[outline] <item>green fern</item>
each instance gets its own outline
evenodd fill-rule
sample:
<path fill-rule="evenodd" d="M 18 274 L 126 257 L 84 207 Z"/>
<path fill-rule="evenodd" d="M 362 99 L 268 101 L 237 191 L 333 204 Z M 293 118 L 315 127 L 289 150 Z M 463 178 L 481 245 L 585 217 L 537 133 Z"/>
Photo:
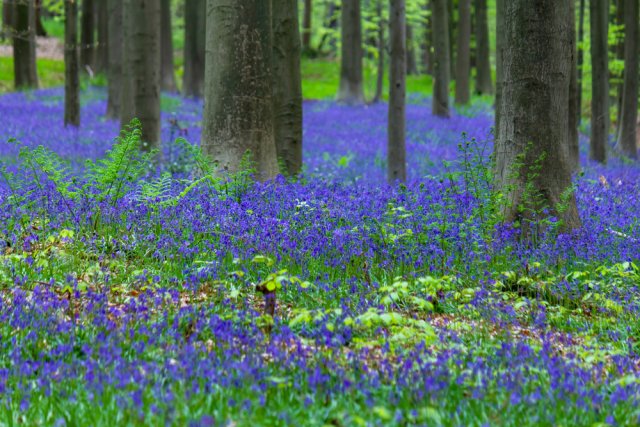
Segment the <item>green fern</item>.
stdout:
<path fill-rule="evenodd" d="M 173 180 L 170 173 L 166 172 L 162 174 L 162 176 L 149 182 L 143 182 L 136 198 L 138 201 L 149 200 L 164 200 L 170 197 L 170 192 Z"/>

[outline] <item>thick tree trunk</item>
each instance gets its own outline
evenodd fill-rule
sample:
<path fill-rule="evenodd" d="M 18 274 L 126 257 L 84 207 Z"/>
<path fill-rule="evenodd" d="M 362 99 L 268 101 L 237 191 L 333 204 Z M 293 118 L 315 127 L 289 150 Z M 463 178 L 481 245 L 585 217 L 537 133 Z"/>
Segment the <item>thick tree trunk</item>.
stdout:
<path fill-rule="evenodd" d="M 160 43 L 161 0 L 125 0 L 125 7 L 124 12 L 127 26 L 132 25 L 127 30 L 127 41 L 129 45 L 125 67 L 130 68 L 132 75 L 132 81 L 133 115 L 140 121 L 142 129 L 142 149 L 146 151 L 159 148 L 160 142 Z"/>
<path fill-rule="evenodd" d="M 14 68 L 14 81 L 16 89 L 38 88 L 38 80 L 36 64 L 35 18 L 35 0 L 14 0 L 13 6 L 14 10 L 13 48 Z"/>
<path fill-rule="evenodd" d="M 388 180 L 391 185 L 398 181 L 405 182 L 407 177 L 406 162 L 405 110 L 406 106 L 406 38 L 406 19 L 405 0 L 391 0 L 389 13 L 390 25 L 390 64 L 388 130 Z"/>
<path fill-rule="evenodd" d="M 186 0 L 185 7 L 185 34 L 184 57 L 183 92 L 186 97 L 202 97 L 204 93 L 205 50 L 206 32 L 206 0 Z"/>
<path fill-rule="evenodd" d="M 312 22 L 312 18 L 313 6 L 312 0 L 304 0 L 303 20 L 302 45 L 303 52 L 307 52 L 311 51 Z M 275 2 L 274 7 L 278 5 Z M 296 6 L 297 9 L 297 3 Z"/>
<path fill-rule="evenodd" d="M 78 41 L 78 13 L 77 2 L 74 0 L 64 0 L 65 20 L 65 42 L 64 51 L 65 73 L 65 98 L 64 121 L 65 126 L 70 125 L 77 127 L 80 125 L 79 79 L 79 62 L 77 45 Z"/>
<path fill-rule="evenodd" d="M 618 149 L 626 156 L 630 158 L 638 159 L 636 142 L 638 109 L 638 89 L 639 87 L 638 76 L 639 67 L 638 62 L 638 22 L 639 18 L 638 11 L 638 0 L 625 0 L 625 58 L 623 100 L 619 126 L 620 130 L 617 145 Z"/>
<path fill-rule="evenodd" d="M 296 175 L 301 171 L 302 165 L 302 85 L 300 65 L 301 43 L 300 39 L 297 0 L 280 0 L 273 3 L 273 16 L 272 20 L 273 40 L 273 84 L 274 134 L 278 159 L 283 162 L 286 172 L 290 176 Z"/>
<path fill-rule="evenodd" d="M 505 15 L 503 49 L 501 112 L 496 144 L 496 187 L 505 194 L 504 217 L 506 221 L 519 223 L 524 238 L 535 239 L 539 221 L 550 214 L 562 220 L 565 230 L 581 226 L 574 195 L 571 192 L 571 171 L 567 151 L 569 133 L 567 129 L 571 64 L 571 33 L 576 30 L 570 25 L 570 0 L 510 0 L 503 4 Z"/>
<path fill-rule="evenodd" d="M 569 24 L 572 30 L 570 34 L 571 35 L 570 46 L 570 62 L 571 68 L 569 94 L 569 118 L 568 122 L 569 134 L 568 155 L 571 171 L 577 171 L 579 168 L 579 119 L 578 110 L 579 98 L 578 94 L 579 90 L 578 83 L 577 60 L 577 43 L 575 15 L 575 0 L 570 0 Z"/>
<path fill-rule="evenodd" d="M 81 38 L 80 61 L 81 67 L 86 70 L 91 70 L 92 73 L 95 69 L 95 30 L 96 26 L 95 19 L 95 5 L 93 0 L 83 0 L 82 3 L 81 30 Z"/>
<path fill-rule="evenodd" d="M 343 0 L 342 11 L 342 45 L 340 79 L 340 86 L 337 101 L 351 105 L 359 105 L 364 103 L 363 84 L 363 73 L 362 64 L 363 56 L 361 26 L 360 0 Z"/>
<path fill-rule="evenodd" d="M 108 4 L 107 6 L 108 0 L 100 0 L 97 4 L 96 16 L 97 22 L 97 41 L 95 63 L 96 73 L 104 73 L 108 68 L 108 56 L 109 36 L 108 31 L 109 27 Z"/>
<path fill-rule="evenodd" d="M 608 52 L 607 46 L 608 40 L 608 0 L 590 0 L 591 38 L 592 84 L 592 104 L 590 154 L 590 158 L 600 163 L 607 163 L 607 145 L 609 133 L 609 95 Z"/>
<path fill-rule="evenodd" d="M 177 92 L 177 88 L 175 76 L 173 52 L 172 30 L 171 17 L 171 0 L 161 0 L 161 90 L 169 92 Z"/>
<path fill-rule="evenodd" d="M 476 46 L 476 93 L 482 95 L 488 95 L 493 94 L 493 88 L 491 72 L 490 47 L 488 17 L 487 0 L 475 0 L 475 24 Z"/>
<path fill-rule="evenodd" d="M 120 117 L 120 113 L 122 92 L 123 56 L 123 0 L 107 0 L 108 14 L 108 51 L 108 86 L 107 117 L 115 119 Z"/>
<path fill-rule="evenodd" d="M 445 117 L 449 117 L 449 98 L 450 66 L 449 29 L 448 31 L 449 20 L 447 6 L 447 0 L 432 0 L 433 19 L 433 33 L 435 49 L 434 74 L 433 96 L 432 113 L 437 116 Z"/>
<path fill-rule="evenodd" d="M 408 75 L 414 75 L 418 74 L 417 64 L 414 44 L 413 35 L 413 30 L 411 26 L 407 22 L 406 27 L 406 63 L 407 71 L 406 71 Z"/>
<path fill-rule="evenodd" d="M 274 134 L 271 60 L 272 56 L 271 3 L 258 0 L 207 0 L 207 26 L 205 88 L 205 102 L 201 145 L 208 156 L 217 163 L 221 173 L 235 173 L 240 170 L 243 158 L 248 151 L 257 170 L 258 178 L 265 180 L 276 176 L 278 172 Z"/>
<path fill-rule="evenodd" d="M 580 0 L 579 6 L 578 39 L 577 43 L 578 47 L 577 60 L 577 75 L 578 95 L 577 108 L 578 123 L 581 123 L 582 113 L 582 102 L 583 80 L 584 49 L 584 31 L 585 9 L 585 0 Z"/>
<path fill-rule="evenodd" d="M 470 100 L 470 56 L 471 22 L 471 0 L 459 0 L 459 14 L 458 33 L 457 48 L 456 71 L 456 82 L 455 103 L 462 105 L 467 105 Z"/>
<path fill-rule="evenodd" d="M 378 57 L 376 85 L 376 91 L 372 103 L 377 103 L 382 99 L 383 85 L 384 81 L 385 55 L 385 35 L 384 28 L 385 24 L 384 20 L 383 11 L 382 0 L 377 0 L 376 7 L 378 22 L 377 47 L 378 47 Z"/>

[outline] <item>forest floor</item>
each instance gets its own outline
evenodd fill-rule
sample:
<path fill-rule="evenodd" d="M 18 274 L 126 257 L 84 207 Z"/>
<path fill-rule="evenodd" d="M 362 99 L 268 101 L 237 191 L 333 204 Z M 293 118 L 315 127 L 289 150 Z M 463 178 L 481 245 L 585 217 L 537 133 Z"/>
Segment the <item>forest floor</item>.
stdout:
<path fill-rule="evenodd" d="M 124 133 L 114 146 L 120 124 L 105 119 L 105 90 L 92 88 L 82 93 L 82 126 L 77 129 L 63 127 L 63 89 L 57 88 L 0 96 L 0 142 L 0 161 L 0 425 L 193 425 L 530 426 L 553 425 L 632 426 L 640 424 L 640 220 L 640 167 L 615 157 L 606 167 L 587 162 L 584 140 L 582 150 L 583 173 L 576 177 L 576 195 L 584 228 L 565 235 L 553 220 L 531 244 L 520 241 L 514 229 L 500 223 L 501 197 L 491 190 L 491 108 L 481 101 L 444 119 L 431 116 L 429 98 L 412 94 L 407 110 L 410 181 L 397 187 L 386 184 L 386 104 L 353 108 L 322 101 L 304 102 L 304 172 L 301 179 L 254 183 L 249 169 L 224 181 L 213 176 L 199 148 L 202 103 L 164 94 L 162 124 L 164 165 L 156 170 L 139 154 L 137 132 Z"/>
<path fill-rule="evenodd" d="M 58 38 L 44 37 L 37 37 L 36 46 L 36 57 L 39 59 L 49 59 L 61 61 L 64 59 L 64 47 Z M 0 57 L 13 57 L 13 48 L 11 44 L 0 44 Z"/>

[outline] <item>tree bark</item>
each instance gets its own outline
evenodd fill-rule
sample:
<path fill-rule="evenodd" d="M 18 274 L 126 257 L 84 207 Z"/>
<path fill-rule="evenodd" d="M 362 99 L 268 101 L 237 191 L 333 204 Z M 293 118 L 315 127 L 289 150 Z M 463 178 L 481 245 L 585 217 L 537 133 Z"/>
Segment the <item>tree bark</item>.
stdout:
<path fill-rule="evenodd" d="M 579 117 L 578 113 L 579 95 L 577 63 L 577 41 L 575 15 L 575 0 L 570 0 L 569 24 L 571 28 L 570 51 L 570 62 L 571 68 L 569 94 L 569 116 L 568 123 L 569 133 L 568 156 L 570 163 L 571 172 L 579 170 Z"/>
<path fill-rule="evenodd" d="M 100 0 L 97 4 L 96 16 L 97 24 L 97 44 L 95 54 L 95 69 L 96 73 L 104 73 L 108 68 L 108 55 L 109 37 L 108 32 L 109 26 L 108 5 L 107 7 L 108 0 Z M 121 28 L 117 30 L 121 32 Z"/>
<path fill-rule="evenodd" d="M 433 21 L 432 14 L 431 0 L 425 0 L 424 9 L 427 14 L 425 22 L 423 41 L 423 66 L 426 73 L 433 76 L 434 72 L 433 67 L 434 60 L 433 45 L 433 29 L 432 25 Z"/>
<path fill-rule="evenodd" d="M 243 158 L 248 151 L 257 170 L 258 179 L 266 180 L 275 177 L 278 172 L 274 134 L 271 60 L 272 56 L 271 3 L 258 0 L 207 0 L 207 26 L 205 86 L 205 103 L 203 121 L 202 146 L 205 153 L 218 164 L 220 173 L 237 173 L 241 168 Z"/>
<path fill-rule="evenodd" d="M 83 0 L 82 3 L 81 30 L 81 38 L 80 61 L 81 67 L 87 71 L 93 72 L 95 68 L 95 5 L 93 0 Z"/>
<path fill-rule="evenodd" d="M 418 73 L 417 66 L 413 36 L 413 31 L 412 26 L 406 23 L 406 47 L 405 51 L 407 72 L 405 72 L 409 75 L 415 75 Z"/>
<path fill-rule="evenodd" d="M 581 122 L 582 114 L 582 102 L 583 80 L 584 49 L 584 31 L 585 9 L 585 0 L 580 0 L 579 6 L 578 39 L 577 67 L 578 93 L 577 109 L 578 121 L 579 124 Z"/>
<path fill-rule="evenodd" d="M 398 181 L 405 182 L 407 177 L 406 164 L 406 141 L 405 128 L 406 88 L 406 31 L 407 27 L 406 18 L 405 0 L 391 0 L 389 13 L 390 25 L 390 46 L 391 50 L 390 59 L 389 101 L 388 122 L 388 180 L 391 185 Z"/>
<path fill-rule="evenodd" d="M 5 40 L 5 38 L 12 38 L 13 34 L 15 7 L 15 0 L 3 0 L 2 17 L 2 22 L 3 26 L 2 31 L 2 40 Z"/>
<path fill-rule="evenodd" d="M 363 56 L 361 26 L 360 0 L 344 0 L 342 7 L 342 45 L 340 79 L 340 86 L 337 100 L 348 105 L 359 105 L 364 103 L 362 58 Z"/>
<path fill-rule="evenodd" d="M 127 50 L 127 62 L 124 66 L 131 70 L 132 76 L 131 80 L 133 105 L 133 116 L 139 119 L 142 129 L 142 150 L 147 151 L 160 147 L 160 42 L 161 0 L 124 0 L 125 6 L 124 13 L 127 27 L 127 44 L 131 45 Z"/>
<path fill-rule="evenodd" d="M 302 167 L 302 85 L 300 65 L 301 46 L 298 15 L 297 0 L 280 0 L 273 3 L 273 16 L 272 20 L 273 40 L 273 88 L 274 134 L 278 159 L 283 162 L 286 174 L 292 176 L 299 174 Z"/>
<path fill-rule="evenodd" d="M 600 163 L 607 163 L 607 145 L 609 133 L 609 85 L 608 62 L 608 30 L 609 4 L 608 0 L 590 0 L 591 38 L 592 82 L 592 106 L 590 152 L 590 158 Z"/>
<path fill-rule="evenodd" d="M 108 47 L 107 51 L 108 55 L 108 84 L 107 117 L 115 119 L 120 117 L 120 113 L 122 92 L 123 54 L 123 0 L 107 0 L 108 14 Z"/>
<path fill-rule="evenodd" d="M 312 17 L 313 5 L 312 0 L 304 0 L 303 21 L 302 46 L 303 52 L 309 52 L 311 49 L 312 23 Z M 275 8 L 277 2 L 273 4 Z M 296 6 L 297 9 L 297 3 Z"/>
<path fill-rule="evenodd" d="M 638 91 L 639 87 L 638 76 L 639 67 L 638 62 L 638 22 L 639 18 L 638 11 L 638 0 L 625 0 L 625 53 L 624 84 L 622 105 L 619 136 L 617 143 L 618 150 L 628 157 L 634 159 L 638 158 L 636 140 L 637 135 L 638 101 Z"/>
<path fill-rule="evenodd" d="M 65 98 L 64 121 L 65 126 L 71 125 L 77 127 L 80 125 L 79 79 L 79 62 L 77 46 L 78 36 L 78 15 L 77 2 L 74 0 L 64 0 L 65 18 L 65 40 L 64 51 L 65 73 Z"/>
<path fill-rule="evenodd" d="M 42 23 L 41 15 L 42 9 L 42 0 L 36 0 L 35 2 L 36 30 L 36 36 L 41 37 L 48 37 L 48 35 Z"/>
<path fill-rule="evenodd" d="M 573 28 L 570 24 L 570 0 L 510 0 L 504 3 L 504 17 L 501 116 L 497 132 L 496 151 L 496 188 L 505 195 L 506 201 L 503 209 L 504 219 L 509 222 L 519 223 L 522 236 L 527 239 L 534 239 L 540 229 L 538 222 L 551 214 L 560 219 L 565 230 L 581 226 L 574 195 L 571 191 L 571 171 L 567 151 L 569 133 L 567 129 L 571 66 L 570 51 Z"/>
<path fill-rule="evenodd" d="M 470 100 L 470 50 L 471 28 L 471 4 L 470 0 L 459 0 L 459 15 L 458 32 L 456 68 L 456 83 L 455 102 L 460 105 L 467 105 Z"/>
<path fill-rule="evenodd" d="M 133 0 L 119 0 L 122 7 L 122 29 L 123 29 L 121 42 L 122 50 L 121 73 L 119 104 L 121 128 L 125 129 L 135 117 L 135 100 L 134 96 L 135 84 L 135 74 L 132 67 L 134 47 L 131 41 L 136 27 L 136 23 L 133 17 L 133 14 L 129 12 L 130 4 Z"/>
<path fill-rule="evenodd" d="M 502 101 L 502 86 L 503 64 L 503 58 L 504 34 L 506 30 L 505 25 L 505 2 L 508 0 L 496 0 L 496 82 L 495 105 L 495 120 L 494 133 L 497 138 L 497 132 L 500 126 L 500 122 Z M 496 149 L 494 145 L 494 155 Z"/>
<path fill-rule="evenodd" d="M 372 103 L 378 103 L 382 98 L 384 78 L 385 56 L 385 38 L 384 25 L 385 27 L 383 12 L 382 0 L 377 0 L 376 4 L 376 8 L 378 20 L 378 33 L 377 37 L 378 57 L 376 84 L 376 91 Z"/>
<path fill-rule="evenodd" d="M 173 52 L 172 27 L 171 20 L 171 0 L 161 0 L 161 90 L 169 92 L 177 92 L 177 88 L 175 75 Z"/>
<path fill-rule="evenodd" d="M 16 89 L 29 89 L 38 87 L 38 80 L 36 64 L 35 18 L 35 0 L 14 0 L 13 6 L 14 11 L 13 47 L 14 69 L 14 81 Z"/>
<path fill-rule="evenodd" d="M 476 93 L 482 95 L 489 95 L 493 94 L 493 88 L 491 72 L 490 49 L 487 0 L 475 0 L 475 24 L 476 46 Z"/>
<path fill-rule="evenodd" d="M 445 0 L 448 13 L 448 22 L 449 44 L 449 54 L 450 64 L 449 69 L 450 75 L 450 79 L 455 81 L 456 77 L 455 73 L 456 69 L 456 37 L 457 25 L 455 9 L 454 4 L 456 0 Z"/>
<path fill-rule="evenodd" d="M 433 18 L 433 33 L 435 49 L 433 97 L 432 112 L 435 116 L 449 117 L 450 113 L 449 108 L 450 59 L 449 55 L 450 51 L 449 44 L 449 19 L 447 7 L 447 0 L 432 0 Z"/>
<path fill-rule="evenodd" d="M 183 92 L 186 97 L 202 97 L 204 93 L 205 48 L 206 34 L 206 0 L 186 0 L 185 7 L 185 34 L 184 57 Z"/>

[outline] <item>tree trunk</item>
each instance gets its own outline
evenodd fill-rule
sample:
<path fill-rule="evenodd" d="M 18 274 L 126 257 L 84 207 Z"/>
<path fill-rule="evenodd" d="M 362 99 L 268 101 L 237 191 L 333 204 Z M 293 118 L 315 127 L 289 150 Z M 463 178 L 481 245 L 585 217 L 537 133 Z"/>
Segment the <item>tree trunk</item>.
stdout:
<path fill-rule="evenodd" d="M 108 12 L 108 5 L 107 7 L 108 0 L 100 0 L 97 4 L 96 18 L 97 20 L 97 41 L 95 63 L 96 73 L 104 73 L 108 68 L 108 47 L 109 43 L 108 24 L 109 19 Z M 121 28 L 117 30 L 121 32 Z"/>
<path fill-rule="evenodd" d="M 135 83 L 135 74 L 132 67 L 134 47 L 132 42 L 131 42 L 136 24 L 132 14 L 129 11 L 130 7 L 130 3 L 137 0 L 119 0 L 122 7 L 122 15 L 120 19 L 122 20 L 122 39 L 121 41 L 122 51 L 120 93 L 119 101 L 120 101 L 120 115 L 121 128 L 125 129 L 135 117 L 135 101 L 134 97 Z"/>
<path fill-rule="evenodd" d="M 108 14 L 108 50 L 108 86 L 107 117 L 115 119 L 120 117 L 121 100 L 122 94 L 123 52 L 123 0 L 107 0 Z"/>
<path fill-rule="evenodd" d="M 312 0 L 304 0 L 303 23 L 302 48 L 305 53 L 311 51 L 312 22 L 312 17 L 313 5 Z M 274 3 L 274 8 L 278 2 Z M 297 4 L 295 5 L 296 9 L 297 9 Z"/>
<path fill-rule="evenodd" d="M 505 25 L 505 2 L 508 0 L 496 0 L 496 82 L 495 105 L 495 120 L 494 133 L 497 138 L 497 131 L 500 127 L 500 123 L 502 99 L 502 86 L 503 64 L 503 58 L 504 34 L 506 30 Z M 494 145 L 494 156 L 495 154 L 496 147 Z"/>
<path fill-rule="evenodd" d="M 457 25 L 455 9 L 454 4 L 456 0 L 445 0 L 448 13 L 448 22 L 449 44 L 449 54 L 450 64 L 449 69 L 450 75 L 450 79 L 455 81 L 456 77 L 455 75 L 456 65 L 456 37 Z"/>
<path fill-rule="evenodd" d="M 582 114 L 582 102 L 583 80 L 584 49 L 584 31 L 585 9 L 585 0 L 580 0 L 579 6 L 578 39 L 577 69 L 578 91 L 577 112 L 579 124 L 581 122 Z"/>
<path fill-rule="evenodd" d="M 490 49 L 489 29 L 488 20 L 487 0 L 475 0 L 475 24 L 476 46 L 476 93 L 482 95 L 489 95 L 493 94 L 493 89 L 491 72 Z"/>
<path fill-rule="evenodd" d="M 327 4 L 326 21 L 325 27 L 329 30 L 323 36 L 318 46 L 318 50 L 321 54 L 327 41 L 330 47 L 329 52 L 329 56 L 334 57 L 337 53 L 336 33 L 338 26 L 338 17 L 341 13 L 341 6 L 334 1 L 336 0 L 328 0 Z"/>
<path fill-rule="evenodd" d="M 608 0 L 590 0 L 592 80 L 592 106 L 590 152 L 590 158 L 600 163 L 607 163 L 607 144 L 609 133 L 609 95 L 608 52 L 607 46 L 608 40 Z"/>
<path fill-rule="evenodd" d="M 364 103 L 362 58 L 363 56 L 361 26 L 360 0 L 343 0 L 342 11 L 342 45 L 340 79 L 340 86 L 337 101 L 351 105 L 359 105 Z"/>
<path fill-rule="evenodd" d="M 579 123 L 578 108 L 579 98 L 578 94 L 579 90 L 578 84 L 577 61 L 577 56 L 575 10 L 575 0 L 570 0 L 569 24 L 571 28 L 570 51 L 570 62 L 571 68 L 569 94 L 569 113 L 568 126 L 569 130 L 568 147 L 568 156 L 570 163 L 571 172 L 579 170 Z"/>
<path fill-rule="evenodd" d="M 140 120 L 142 131 L 142 150 L 147 151 L 160 147 L 160 42 L 161 0 L 124 0 L 125 5 L 124 12 L 127 28 L 127 44 L 131 45 L 127 50 L 127 62 L 124 66 L 131 70 L 132 78 L 131 85 L 133 90 L 131 94 L 133 101 L 133 116 Z"/>
<path fill-rule="evenodd" d="M 80 125 L 79 79 L 79 62 L 77 46 L 78 36 L 78 15 L 77 2 L 74 0 L 64 0 L 65 20 L 65 40 L 64 51 L 65 73 L 65 98 L 64 121 L 65 126 L 71 125 L 77 127 Z"/>
<path fill-rule="evenodd" d="M 300 39 L 297 0 L 279 0 L 273 3 L 273 16 L 272 20 L 273 40 L 273 86 L 274 136 L 276 144 L 276 151 L 278 159 L 283 162 L 287 175 L 292 176 L 299 174 L 302 167 L 302 85 L 300 65 L 301 43 Z"/>
<path fill-rule="evenodd" d="M 256 0 L 207 0 L 207 25 L 205 87 L 205 103 L 203 119 L 202 147 L 205 153 L 218 164 L 221 173 L 236 173 L 241 169 L 243 157 L 249 152 L 258 174 L 257 178 L 267 180 L 277 175 L 278 171 L 274 133 L 272 79 L 271 59 L 272 55 L 271 2 Z"/>
<path fill-rule="evenodd" d="M 177 87 L 175 77 L 172 34 L 171 13 L 171 0 L 161 0 L 161 87 L 163 91 L 172 92 L 177 92 Z"/>
<path fill-rule="evenodd" d="M 15 0 L 3 0 L 2 17 L 2 26 L 3 24 L 2 32 L 2 40 L 5 40 L 5 38 L 12 38 L 13 32 L 14 23 L 15 5 Z"/>
<path fill-rule="evenodd" d="M 560 219 L 565 230 L 581 226 L 574 195 L 571 192 L 571 171 L 567 151 L 569 133 L 567 130 L 571 66 L 570 51 L 573 28 L 570 24 L 570 0 L 510 0 L 504 4 L 504 17 L 501 116 L 497 131 L 496 152 L 496 188 L 505 194 L 504 219 L 509 222 L 519 223 L 522 236 L 527 239 L 535 240 L 541 219 L 551 215 Z"/>
<path fill-rule="evenodd" d="M 623 74 L 618 72 L 611 76 L 614 82 L 614 90 L 611 94 L 612 105 L 616 106 L 618 117 L 620 116 L 622 106 L 623 88 L 624 84 L 623 79 Z M 625 55 L 625 45 L 626 37 L 619 33 L 615 43 L 612 47 L 614 58 L 624 63 Z M 625 0 L 615 0 L 614 2 L 616 10 L 614 21 L 615 25 L 624 27 L 625 23 Z M 618 127 L 616 131 L 616 135 L 620 128 Z"/>
<path fill-rule="evenodd" d="M 183 92 L 186 97 L 202 97 L 204 93 L 205 50 L 206 32 L 206 0 L 186 0 L 185 7 L 185 34 L 184 57 Z"/>
<path fill-rule="evenodd" d="M 471 0 L 459 0 L 459 12 L 458 35 L 457 48 L 458 50 L 456 62 L 456 85 L 455 100 L 457 104 L 466 105 L 470 102 L 470 50 L 471 28 Z"/>
<path fill-rule="evenodd" d="M 80 62 L 81 67 L 87 71 L 93 72 L 95 68 L 95 6 L 93 0 L 82 0 L 81 37 Z"/>
<path fill-rule="evenodd" d="M 407 22 L 406 27 L 406 59 L 407 75 L 414 75 L 418 74 L 416 58 L 414 45 L 413 34 L 413 30 L 411 26 Z"/>
<path fill-rule="evenodd" d="M 15 89 L 26 89 L 38 87 L 38 80 L 36 64 L 35 17 L 35 0 L 14 0 L 14 20 L 13 42 L 14 74 Z"/>
<path fill-rule="evenodd" d="M 617 143 L 618 149 L 626 156 L 633 159 L 637 159 L 636 132 L 637 134 L 638 87 L 639 89 L 638 74 L 639 69 L 638 60 L 638 21 L 639 17 L 638 13 L 638 0 L 625 0 L 625 55 L 624 84 L 619 136 Z"/>
<path fill-rule="evenodd" d="M 432 113 L 437 116 L 445 117 L 449 117 L 449 98 L 450 66 L 449 31 L 448 29 L 449 19 L 447 11 L 447 0 L 432 0 L 433 20 L 433 33 L 435 49 L 434 76 Z"/>
<path fill-rule="evenodd" d="M 425 0 L 424 9 L 427 14 L 425 22 L 423 41 L 423 65 L 425 73 L 433 76 L 434 72 L 433 62 L 434 64 L 433 39 L 433 27 L 432 8 L 431 6 L 432 0 Z"/>
<path fill-rule="evenodd" d="M 42 16 L 42 0 L 36 0 L 35 2 L 36 28 L 36 36 L 41 37 L 48 37 L 48 35 L 42 23 L 41 14 Z"/>
<path fill-rule="evenodd" d="M 406 22 L 405 0 L 391 0 L 389 13 L 390 25 L 390 70 L 389 93 L 388 128 L 388 180 L 391 185 L 398 181 L 405 182 L 407 177 L 406 164 L 406 141 L 405 128 L 406 88 L 406 31 L 407 27 Z"/>
<path fill-rule="evenodd" d="M 384 78 L 385 56 L 384 24 L 385 26 L 383 11 L 382 0 L 377 0 L 376 6 L 378 21 L 378 34 L 377 38 L 378 52 L 378 63 L 377 67 L 376 90 L 372 103 L 378 103 L 382 98 Z"/>

